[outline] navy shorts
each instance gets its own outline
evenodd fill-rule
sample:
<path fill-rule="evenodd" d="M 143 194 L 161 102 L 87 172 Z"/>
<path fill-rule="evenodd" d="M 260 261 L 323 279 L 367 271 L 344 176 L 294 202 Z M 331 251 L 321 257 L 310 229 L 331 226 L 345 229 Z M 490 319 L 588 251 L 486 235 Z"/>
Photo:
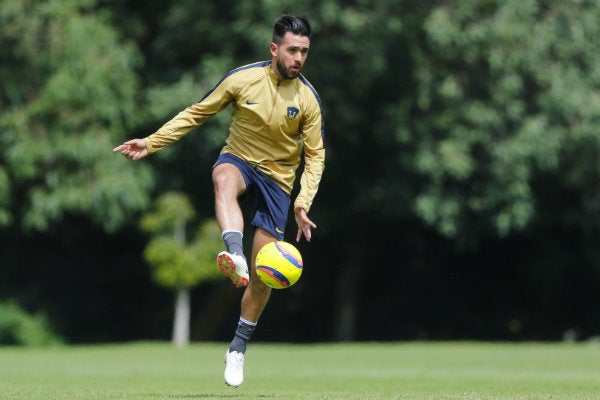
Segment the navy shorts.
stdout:
<path fill-rule="evenodd" d="M 261 228 L 269 232 L 278 240 L 283 240 L 287 221 L 288 212 L 290 205 L 290 195 L 275 183 L 272 179 L 255 169 L 246 162 L 238 157 L 229 153 L 222 153 L 218 158 L 212 169 L 219 165 L 225 163 L 232 164 L 238 168 L 242 175 L 246 185 L 246 191 L 245 195 L 250 201 L 252 218 L 251 225 Z"/>

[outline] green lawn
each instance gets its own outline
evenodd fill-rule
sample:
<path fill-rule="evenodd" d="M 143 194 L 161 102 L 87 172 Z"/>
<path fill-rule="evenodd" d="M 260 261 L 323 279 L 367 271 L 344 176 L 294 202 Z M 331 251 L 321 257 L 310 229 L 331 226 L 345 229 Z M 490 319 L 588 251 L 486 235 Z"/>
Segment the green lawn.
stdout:
<path fill-rule="evenodd" d="M 0 399 L 152 399 L 455 399 L 600 399 L 600 345 L 592 343 L 582 344 L 542 344 L 538 343 L 502 344 L 461 342 L 457 343 L 407 343 L 385 343 L 294 345 L 251 343 L 246 357 L 246 382 L 238 389 L 226 387 L 222 379 L 225 344 L 199 343 L 180 350 L 165 343 L 145 343 L 64 347 L 60 348 L 0 348 Z"/>

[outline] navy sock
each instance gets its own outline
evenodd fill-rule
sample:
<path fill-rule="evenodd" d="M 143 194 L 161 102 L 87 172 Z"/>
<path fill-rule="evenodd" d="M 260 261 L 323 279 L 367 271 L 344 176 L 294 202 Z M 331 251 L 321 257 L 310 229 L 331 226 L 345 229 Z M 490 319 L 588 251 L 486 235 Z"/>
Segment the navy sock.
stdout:
<path fill-rule="evenodd" d="M 245 353 L 247 343 L 251 337 L 252 334 L 255 329 L 256 324 L 246 320 L 240 317 L 236 331 L 233 339 L 229 347 L 230 352 L 236 351 L 241 353 Z"/>
<path fill-rule="evenodd" d="M 228 252 L 232 254 L 236 254 L 244 256 L 243 251 L 243 235 L 241 232 L 232 230 L 227 230 L 222 232 L 222 237 L 225 243 Z"/>

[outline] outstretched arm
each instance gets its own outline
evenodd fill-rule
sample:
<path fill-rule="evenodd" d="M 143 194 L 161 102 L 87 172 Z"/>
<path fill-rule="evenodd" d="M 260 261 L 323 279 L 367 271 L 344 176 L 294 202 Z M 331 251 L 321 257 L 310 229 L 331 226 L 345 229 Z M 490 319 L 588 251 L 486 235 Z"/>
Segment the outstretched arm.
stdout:
<path fill-rule="evenodd" d="M 132 139 L 113 149 L 113 152 L 121 152 L 126 158 L 130 158 L 134 160 L 138 160 L 145 157 L 149 154 L 147 148 L 146 143 L 144 139 Z"/>

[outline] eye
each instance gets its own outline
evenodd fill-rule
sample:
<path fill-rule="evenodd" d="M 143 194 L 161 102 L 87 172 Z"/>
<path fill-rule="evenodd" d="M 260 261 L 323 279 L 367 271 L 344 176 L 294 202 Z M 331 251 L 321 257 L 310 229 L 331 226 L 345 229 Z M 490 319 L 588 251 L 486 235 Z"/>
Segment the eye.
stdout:
<path fill-rule="evenodd" d="M 295 47 L 291 47 L 286 50 L 291 54 L 300 53 L 303 55 L 306 55 L 310 49 L 306 48 Z"/>

